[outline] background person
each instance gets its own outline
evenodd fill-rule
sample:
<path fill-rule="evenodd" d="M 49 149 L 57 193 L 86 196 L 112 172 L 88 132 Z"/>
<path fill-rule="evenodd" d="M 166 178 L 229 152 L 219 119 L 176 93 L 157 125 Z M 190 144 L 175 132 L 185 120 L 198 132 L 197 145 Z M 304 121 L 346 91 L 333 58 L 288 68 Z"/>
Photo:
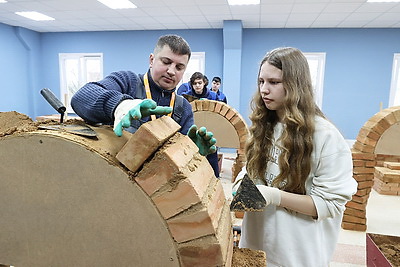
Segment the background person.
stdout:
<path fill-rule="evenodd" d="M 221 82 L 221 78 L 217 76 L 212 78 L 212 85 L 211 90 L 217 94 L 217 100 L 222 102 L 227 103 L 227 99 L 223 92 L 221 91 L 220 90 Z"/>
<path fill-rule="evenodd" d="M 189 82 L 192 89 L 191 91 L 187 91 L 186 94 L 202 99 L 217 100 L 217 96 L 216 93 L 207 88 L 208 82 L 208 81 L 207 77 L 200 72 L 196 72 L 192 74 L 192 75 Z"/>
<path fill-rule="evenodd" d="M 189 82 L 192 89 L 192 90 L 185 93 L 188 95 L 190 95 L 200 99 L 218 100 L 217 99 L 217 95 L 213 92 L 207 88 L 208 81 L 207 77 L 200 72 L 196 72 L 192 74 L 192 75 Z M 220 172 L 218 162 L 218 154 L 216 150 L 214 153 L 209 153 L 211 154 L 207 155 L 207 159 L 213 169 L 214 173 L 217 178 L 219 178 L 220 174 Z"/>

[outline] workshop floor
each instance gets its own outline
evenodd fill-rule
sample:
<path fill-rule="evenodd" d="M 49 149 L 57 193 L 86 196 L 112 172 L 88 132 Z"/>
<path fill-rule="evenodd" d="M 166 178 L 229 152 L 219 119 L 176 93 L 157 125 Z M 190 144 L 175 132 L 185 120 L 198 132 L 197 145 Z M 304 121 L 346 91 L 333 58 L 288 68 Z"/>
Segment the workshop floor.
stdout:
<path fill-rule="evenodd" d="M 396 236 L 400 236 L 400 196 L 393 196 L 381 195 L 372 189 L 367 206 L 367 231 L 353 231 L 341 229 L 337 246 L 330 267 L 362 267 L 366 266 L 366 233 L 372 233 Z M 232 199 L 231 192 L 231 181 L 232 173 L 231 169 L 236 155 L 235 153 L 223 153 L 222 171 L 220 175 L 227 199 Z M 241 219 L 234 218 L 233 225 L 241 225 Z"/>

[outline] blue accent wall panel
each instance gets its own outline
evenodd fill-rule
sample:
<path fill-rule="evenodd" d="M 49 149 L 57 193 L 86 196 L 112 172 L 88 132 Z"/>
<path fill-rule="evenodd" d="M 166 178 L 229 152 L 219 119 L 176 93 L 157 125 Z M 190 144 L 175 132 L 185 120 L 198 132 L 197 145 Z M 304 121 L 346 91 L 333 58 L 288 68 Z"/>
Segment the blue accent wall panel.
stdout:
<path fill-rule="evenodd" d="M 39 115 L 55 113 L 38 92 L 41 88 L 48 87 L 59 96 L 60 83 L 58 53 L 89 53 L 102 52 L 104 59 L 104 76 L 116 70 L 130 70 L 143 74 L 149 67 L 149 57 L 159 36 L 165 34 L 174 33 L 183 36 L 189 43 L 193 52 L 206 52 L 206 75 L 210 78 L 220 75 L 223 84 L 229 84 L 230 79 L 224 81 L 224 73 L 233 72 L 240 74 L 240 83 L 239 92 L 229 93 L 229 88 L 224 88 L 227 98 L 249 123 L 250 101 L 256 90 L 257 75 L 260 61 L 268 50 L 281 46 L 294 46 L 305 52 L 326 52 L 326 59 L 322 109 L 331 121 L 337 126 L 347 139 L 355 139 L 359 130 L 367 120 L 379 111 L 381 102 L 386 109 L 389 99 L 393 53 L 400 53 L 400 29 L 242 29 L 242 38 L 238 40 L 237 35 L 229 35 L 230 39 L 224 40 L 224 29 L 179 30 L 90 32 L 41 33 L 0 23 L 0 70 L 2 82 L 1 88 L 0 111 L 16 110 L 33 118 Z M 235 66 L 230 66 L 226 61 L 226 56 L 234 58 Z M 235 48 L 232 54 L 231 47 Z"/>
<path fill-rule="evenodd" d="M 244 29 L 243 33 L 242 70 L 240 111 L 246 119 L 250 113 L 249 101 L 256 89 L 259 64 L 266 52 L 274 48 L 284 46 L 291 46 L 299 48 L 304 52 L 326 52 L 326 59 L 322 110 L 327 116 L 339 129 L 347 139 L 355 139 L 360 129 L 369 118 L 379 111 L 381 101 L 384 109 L 388 107 L 393 59 L 393 55 L 400 52 L 400 29 Z"/>
<path fill-rule="evenodd" d="M 40 80 L 39 62 L 40 60 L 40 34 L 23 28 L 10 26 L 0 23 L 0 76 L 2 81 L 0 87 L 0 111 L 17 111 L 32 116 L 34 116 L 37 103 L 34 95 Z"/>

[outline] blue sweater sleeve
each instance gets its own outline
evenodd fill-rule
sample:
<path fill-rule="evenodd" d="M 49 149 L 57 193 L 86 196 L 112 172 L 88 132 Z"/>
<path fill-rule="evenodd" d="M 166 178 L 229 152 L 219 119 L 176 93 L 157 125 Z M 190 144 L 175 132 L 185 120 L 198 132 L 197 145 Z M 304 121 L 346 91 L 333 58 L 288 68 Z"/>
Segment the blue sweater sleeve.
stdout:
<path fill-rule="evenodd" d="M 136 91 L 136 87 L 139 77 L 131 71 L 120 71 L 118 72 L 113 72 L 102 80 L 86 84 L 75 93 L 71 100 L 71 105 L 77 115 L 78 115 L 86 121 L 94 123 L 112 123 L 114 119 L 113 115 L 115 107 L 124 99 L 133 99 Z"/>

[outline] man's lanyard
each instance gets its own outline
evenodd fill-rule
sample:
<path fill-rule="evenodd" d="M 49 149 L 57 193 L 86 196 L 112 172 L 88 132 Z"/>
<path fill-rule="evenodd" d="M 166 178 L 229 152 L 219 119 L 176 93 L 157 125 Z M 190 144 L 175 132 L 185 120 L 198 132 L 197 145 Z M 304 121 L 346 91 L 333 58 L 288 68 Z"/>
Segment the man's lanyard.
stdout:
<path fill-rule="evenodd" d="M 144 82 L 146 94 L 147 99 L 152 99 L 152 95 L 151 95 L 149 83 L 148 78 L 147 71 L 144 75 Z M 172 92 L 171 97 L 170 104 L 170 106 L 173 110 L 175 99 L 175 92 Z M 156 116 L 154 114 L 150 116 L 152 121 L 156 119 Z M 170 113 L 167 115 L 171 117 L 172 113 Z"/>

